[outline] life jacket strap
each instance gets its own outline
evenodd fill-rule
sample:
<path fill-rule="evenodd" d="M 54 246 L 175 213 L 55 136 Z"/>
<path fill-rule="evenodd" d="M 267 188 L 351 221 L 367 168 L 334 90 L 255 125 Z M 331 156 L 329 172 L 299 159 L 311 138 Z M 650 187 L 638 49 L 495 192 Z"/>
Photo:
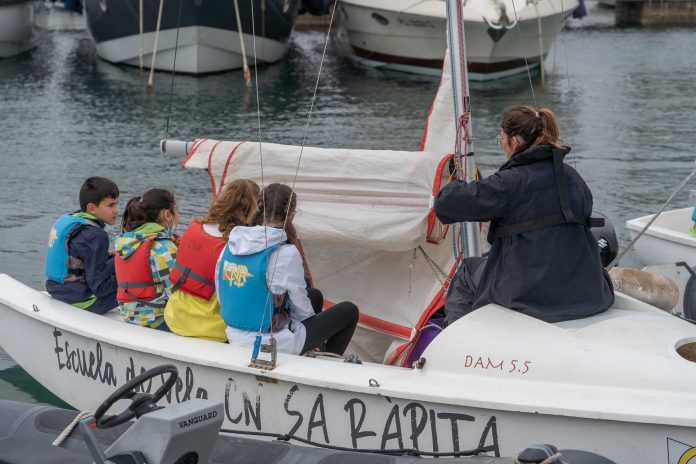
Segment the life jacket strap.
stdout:
<path fill-rule="evenodd" d="M 590 217 L 581 221 L 575 217 L 570 204 L 565 178 L 565 173 L 563 167 L 563 151 L 558 149 L 553 149 L 553 157 L 554 175 L 556 183 L 556 187 L 561 209 L 561 214 L 551 215 L 524 222 L 502 226 L 492 223 L 488 238 L 489 244 L 499 238 L 512 236 L 548 227 L 563 224 L 578 224 L 590 228 L 604 226 L 604 219 Z"/>
<path fill-rule="evenodd" d="M 201 275 L 196 273 L 192 271 L 190 266 L 183 266 L 176 262 L 174 266 L 182 275 L 172 287 L 172 293 L 180 288 L 186 280 L 189 277 L 194 280 L 203 284 L 214 288 L 215 284 Z"/>
<path fill-rule="evenodd" d="M 129 293 L 126 289 L 145 288 L 158 286 L 153 282 L 118 282 L 118 288 L 123 289 L 124 293 L 129 299 L 133 301 L 144 305 L 150 307 L 157 309 L 162 309 L 166 306 L 166 302 L 164 303 L 156 303 L 151 301 L 143 300 Z"/>

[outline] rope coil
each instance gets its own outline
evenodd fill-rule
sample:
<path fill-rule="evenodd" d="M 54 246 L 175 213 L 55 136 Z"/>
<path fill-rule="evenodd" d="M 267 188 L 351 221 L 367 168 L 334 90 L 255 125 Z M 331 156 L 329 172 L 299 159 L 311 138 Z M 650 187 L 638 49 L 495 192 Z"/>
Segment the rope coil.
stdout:
<path fill-rule="evenodd" d="M 88 411 L 83 411 L 78 413 L 71 423 L 64 429 L 52 443 L 52 445 L 57 447 L 61 445 L 66 438 L 71 434 L 74 429 L 81 421 L 94 415 L 94 412 Z"/>

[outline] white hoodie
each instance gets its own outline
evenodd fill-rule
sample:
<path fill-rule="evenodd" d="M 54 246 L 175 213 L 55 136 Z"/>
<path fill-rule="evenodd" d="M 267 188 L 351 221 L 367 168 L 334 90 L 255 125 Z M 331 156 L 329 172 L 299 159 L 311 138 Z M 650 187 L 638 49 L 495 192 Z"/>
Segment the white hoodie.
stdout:
<path fill-rule="evenodd" d="M 291 320 L 288 327 L 274 333 L 278 351 L 293 354 L 300 354 L 305 341 L 305 326 L 300 322 L 312 316 L 314 312 L 310 301 L 307 295 L 302 258 L 297 248 L 293 245 L 287 244 L 280 246 L 269 255 L 266 280 L 269 288 L 273 294 L 280 295 L 287 291 L 289 302 Z M 287 238 L 285 231 L 277 228 L 258 226 L 238 226 L 231 231 L 227 245 L 231 253 L 238 255 L 248 255 L 257 253 L 271 246 L 285 242 Z M 257 333 L 233 328 L 228 326 L 226 332 L 230 344 L 249 347 L 250 353 Z M 262 334 L 262 343 L 268 344 L 270 340 L 269 334 Z M 219 275 L 220 258 L 218 258 L 215 275 Z M 216 278 L 216 287 L 218 283 Z"/>

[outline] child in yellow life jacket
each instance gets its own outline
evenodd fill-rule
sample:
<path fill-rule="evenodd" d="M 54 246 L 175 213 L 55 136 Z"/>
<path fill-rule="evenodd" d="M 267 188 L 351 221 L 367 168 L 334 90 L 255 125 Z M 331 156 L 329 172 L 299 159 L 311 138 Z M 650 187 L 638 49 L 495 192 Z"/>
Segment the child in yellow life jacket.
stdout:
<path fill-rule="evenodd" d="M 127 203 L 122 222 L 122 234 L 116 241 L 116 251 L 115 268 L 118 285 L 117 298 L 121 314 L 125 322 L 148 327 L 169 331 L 164 319 L 163 312 L 171 291 L 170 273 L 174 265 L 177 252 L 177 241 L 174 232 L 179 220 L 178 208 L 174 194 L 163 189 L 150 189 L 141 196 L 134 197 Z"/>
<path fill-rule="evenodd" d="M 173 292 L 164 311 L 165 320 L 171 331 L 180 335 L 200 338 L 222 342 L 227 341 L 225 330 L 227 326 L 220 316 L 220 307 L 215 290 L 214 279 L 216 262 L 228 239 L 231 230 L 238 225 L 251 224 L 255 218 L 260 190 L 257 184 L 250 180 L 238 179 L 229 184 L 220 195 L 215 198 L 204 217 L 193 221 L 182 236 L 175 264 L 170 279 L 173 284 Z"/>

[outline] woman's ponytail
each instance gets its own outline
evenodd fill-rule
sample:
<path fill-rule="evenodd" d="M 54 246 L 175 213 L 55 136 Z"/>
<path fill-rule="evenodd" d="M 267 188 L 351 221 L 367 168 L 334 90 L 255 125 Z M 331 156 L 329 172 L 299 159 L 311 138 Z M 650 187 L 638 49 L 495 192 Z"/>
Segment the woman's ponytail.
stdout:
<path fill-rule="evenodd" d="M 522 151 L 533 145 L 551 145 L 555 147 L 559 147 L 559 130 L 557 121 L 553 112 L 547 108 L 537 108 L 530 106 L 514 106 L 504 110 L 501 122 L 501 128 L 508 137 L 520 137 L 524 142 L 517 152 Z"/>

